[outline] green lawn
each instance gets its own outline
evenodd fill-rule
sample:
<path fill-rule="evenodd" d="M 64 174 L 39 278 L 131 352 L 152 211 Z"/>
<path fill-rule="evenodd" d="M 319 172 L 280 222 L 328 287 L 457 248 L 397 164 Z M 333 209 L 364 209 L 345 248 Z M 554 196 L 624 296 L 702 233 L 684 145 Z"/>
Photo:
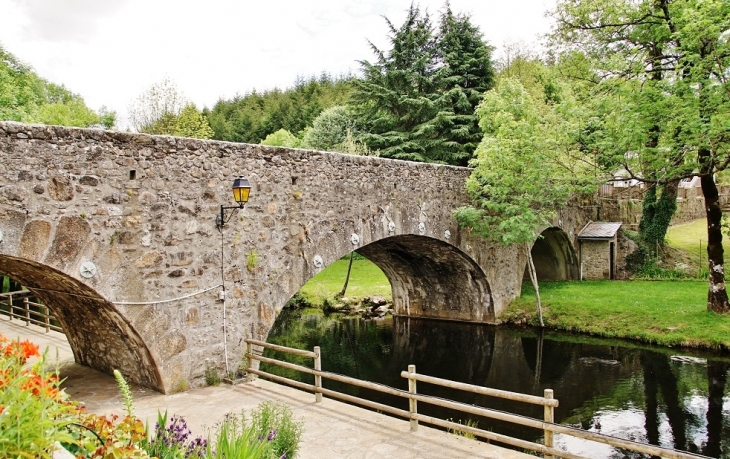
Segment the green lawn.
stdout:
<path fill-rule="evenodd" d="M 345 296 L 351 298 L 362 298 L 368 296 L 383 296 L 387 301 L 391 301 L 392 295 L 391 286 L 384 273 L 373 263 L 365 259 L 354 259 L 350 278 Z M 345 281 L 350 258 L 338 260 L 327 267 L 321 272 L 307 282 L 300 291 L 313 305 L 321 305 L 324 299 L 331 299 L 341 291 Z"/>
<path fill-rule="evenodd" d="M 666 281 L 620 281 L 544 282 L 540 283 L 546 325 L 550 328 L 578 332 L 607 337 L 631 339 L 668 346 L 683 346 L 713 349 L 730 349 L 730 317 L 706 312 L 706 300 L 708 284 L 705 280 Z M 359 298 L 378 295 L 390 301 L 392 294 L 388 280 L 379 268 L 366 259 L 355 259 L 346 297 Z M 342 288 L 346 275 L 349 260 L 345 258 L 334 262 L 302 287 L 301 292 L 313 305 L 322 305 L 325 299 L 331 300 Z M 671 247 L 699 256 L 701 244 L 704 251 L 706 237 L 704 220 L 698 220 L 670 228 L 667 239 Z M 500 320 L 518 324 L 537 324 L 534 291 L 530 285 L 524 284 L 522 296 L 511 303 Z"/>
<path fill-rule="evenodd" d="M 713 349 L 730 349 L 730 315 L 720 315 L 707 312 L 705 301 L 708 285 L 706 281 L 586 281 L 582 282 L 542 282 L 540 287 L 544 318 L 547 327 L 608 337 L 633 339 L 668 346 L 683 346 Z M 507 322 L 537 324 L 534 289 L 525 283 L 521 297 L 514 301 L 501 318 Z"/>
<path fill-rule="evenodd" d="M 687 258 L 693 267 L 700 266 L 704 268 L 707 266 L 707 224 L 705 219 L 698 219 L 690 222 L 672 226 L 669 229 L 666 236 L 666 242 L 671 247 L 682 251 L 687 254 Z M 730 237 L 723 235 L 723 247 L 726 254 L 730 253 Z"/>

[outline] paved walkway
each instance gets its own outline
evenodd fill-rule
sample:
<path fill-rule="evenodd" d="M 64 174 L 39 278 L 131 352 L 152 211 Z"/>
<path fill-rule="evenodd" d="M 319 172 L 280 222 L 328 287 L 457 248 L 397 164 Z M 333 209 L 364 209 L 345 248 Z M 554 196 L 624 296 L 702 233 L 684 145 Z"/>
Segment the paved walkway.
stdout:
<path fill-rule="evenodd" d="M 154 425 L 158 410 L 167 410 L 169 414 L 183 416 L 195 435 L 202 435 L 228 412 L 250 411 L 264 401 L 280 401 L 289 406 L 295 418 L 304 420 L 304 432 L 299 455 L 299 459 L 420 458 L 484 458 L 525 459 L 531 456 L 422 426 L 415 432 L 409 431 L 409 422 L 325 398 L 321 404 L 314 403 L 314 395 L 260 379 L 255 382 L 233 386 L 224 385 L 191 390 L 183 393 L 163 395 L 149 389 L 133 387 L 136 415 Z M 83 401 L 90 411 L 103 414 L 122 413 L 124 408 L 118 393 L 113 377 L 74 363 L 72 354 L 64 335 L 56 332 L 45 333 L 36 327 L 27 327 L 17 321 L 9 322 L 5 316 L 0 316 L 0 333 L 7 337 L 27 339 L 49 349 L 49 358 L 58 358 L 66 392 L 77 400 Z"/>

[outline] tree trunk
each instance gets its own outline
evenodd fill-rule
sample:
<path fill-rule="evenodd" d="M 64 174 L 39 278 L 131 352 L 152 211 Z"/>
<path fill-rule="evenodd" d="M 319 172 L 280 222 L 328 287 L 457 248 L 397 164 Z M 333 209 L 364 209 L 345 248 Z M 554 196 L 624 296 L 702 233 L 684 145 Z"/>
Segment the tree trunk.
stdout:
<path fill-rule="evenodd" d="M 346 278 L 342 289 L 339 293 L 340 298 L 344 296 L 346 292 L 346 290 L 348 286 L 351 270 L 353 262 L 354 252 L 354 251 L 350 253 L 350 257 L 349 262 Z"/>
<path fill-rule="evenodd" d="M 535 290 L 536 298 L 537 309 L 540 327 L 544 327 L 540 295 L 538 282 L 531 251 L 529 247 L 526 244 L 526 248 L 528 259 L 528 270 L 530 277 L 532 283 Z"/>
<path fill-rule="evenodd" d="M 722 229 L 721 225 L 722 211 L 720 207 L 719 194 L 715 183 L 712 174 L 702 174 L 701 179 L 701 185 L 705 203 L 708 237 L 707 254 L 708 252 L 709 284 L 707 310 L 718 313 L 730 313 L 730 305 L 725 284 L 724 265 L 724 252 L 722 244 Z"/>

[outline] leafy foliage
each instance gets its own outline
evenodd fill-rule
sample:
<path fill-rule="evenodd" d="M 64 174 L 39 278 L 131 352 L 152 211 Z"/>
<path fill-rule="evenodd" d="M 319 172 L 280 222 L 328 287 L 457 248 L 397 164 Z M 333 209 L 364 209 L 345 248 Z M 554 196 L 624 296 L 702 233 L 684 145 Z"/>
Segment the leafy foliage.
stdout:
<path fill-rule="evenodd" d="M 154 84 L 136 99 L 129 107 L 130 123 L 139 132 L 157 135 L 166 135 L 207 139 L 211 138 L 214 133 L 207 120 L 176 86 L 170 79 L 167 78 L 158 83 Z"/>
<path fill-rule="evenodd" d="M 571 113 L 555 105 L 539 103 L 516 79 L 507 78 L 500 81 L 496 89 L 488 92 L 477 111 L 480 117 L 480 124 L 485 133 L 472 164 L 474 170 L 467 182 L 467 189 L 473 205 L 457 209 L 456 217 L 461 226 L 470 227 L 476 234 L 494 239 L 504 244 L 531 244 L 538 236 L 540 231 L 555 214 L 556 209 L 564 205 L 574 194 L 590 190 L 592 183 L 590 171 L 582 168 L 582 164 L 571 160 L 571 153 L 576 153 L 569 134 L 571 130 L 565 117 Z"/>
<path fill-rule="evenodd" d="M 107 128 L 113 127 L 115 120 L 116 114 L 104 108 L 97 114 L 87 107 L 80 96 L 69 91 L 62 86 L 55 85 L 40 77 L 28 66 L 23 63 L 0 45 L 0 119 L 31 123 L 37 123 L 83 127 L 101 126 Z"/>
<path fill-rule="evenodd" d="M 285 129 L 279 129 L 279 130 L 266 136 L 266 138 L 261 141 L 261 145 L 274 146 L 280 146 L 294 148 L 299 147 L 301 143 L 300 139 L 299 139 L 291 133 Z"/>
<path fill-rule="evenodd" d="M 491 48 L 484 42 L 478 27 L 474 26 L 467 15 L 454 15 L 447 3 L 439 21 L 438 31 L 434 28 L 430 16 L 412 3 L 402 25 L 397 27 L 386 18 L 389 32 L 390 51 L 381 50 L 371 43 L 376 59 L 374 63 L 364 60 L 360 61 L 363 74 L 363 80 L 356 80 L 356 90 L 350 102 L 359 128 L 359 137 L 372 149 L 379 150 L 382 156 L 399 159 L 466 165 L 480 136 L 474 111 L 482 92 L 493 86 L 493 73 L 491 59 Z"/>
<path fill-rule="evenodd" d="M 331 151 L 344 142 L 348 131 L 352 131 L 355 127 L 355 121 L 345 106 L 339 105 L 327 108 L 323 111 L 314 119 L 312 127 L 306 130 L 302 142 L 302 147 L 320 150 Z"/>
<path fill-rule="evenodd" d="M 602 134 L 593 138 L 592 148 L 605 164 L 619 164 L 634 177 L 645 181 L 655 188 L 653 198 L 647 202 L 642 240 L 661 244 L 672 207 L 664 205 L 676 197 L 676 185 L 679 179 L 695 174 L 700 176 L 707 214 L 709 272 L 708 308 L 717 312 L 729 312 L 730 306 L 724 280 L 721 223 L 722 216 L 714 174 L 730 165 L 730 116 L 730 77 L 730 3 L 723 0 L 658 1 L 592 0 L 577 2 L 559 1 L 553 15 L 558 25 L 553 35 L 556 53 L 567 62 L 576 63 L 573 74 L 592 74 L 595 84 L 591 92 L 601 122 L 594 127 Z"/>
<path fill-rule="evenodd" d="M 348 76 L 333 78 L 327 74 L 322 74 L 319 78 L 297 79 L 293 88 L 283 90 L 277 89 L 261 92 L 253 91 L 242 96 L 237 96 L 230 100 L 219 100 L 212 109 L 203 111 L 213 130 L 215 139 L 237 142 L 258 143 L 268 135 L 284 129 L 297 135 L 307 127 L 312 125 L 313 121 L 324 109 L 337 105 L 341 105 L 348 99 L 352 89 L 352 78 Z"/>

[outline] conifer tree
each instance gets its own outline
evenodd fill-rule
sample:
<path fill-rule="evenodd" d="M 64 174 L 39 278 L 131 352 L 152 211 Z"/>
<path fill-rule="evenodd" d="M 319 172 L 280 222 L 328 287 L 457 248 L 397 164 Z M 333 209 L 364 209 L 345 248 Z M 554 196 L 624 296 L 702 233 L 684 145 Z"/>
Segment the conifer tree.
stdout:
<path fill-rule="evenodd" d="M 351 105 L 361 131 L 359 136 L 370 148 L 380 150 L 381 156 L 400 159 L 467 165 L 481 137 L 474 111 L 483 93 L 493 86 L 494 75 L 491 62 L 491 48 L 484 42 L 479 28 L 472 24 L 468 15 L 454 14 L 447 2 L 436 29 L 433 25 L 430 16 L 412 3 L 402 24 L 399 28 L 386 18 L 389 30 L 390 50 L 381 50 L 371 43 L 371 47 L 376 56 L 375 62 L 360 61 L 364 78 L 356 82 L 356 90 L 351 100 Z"/>

